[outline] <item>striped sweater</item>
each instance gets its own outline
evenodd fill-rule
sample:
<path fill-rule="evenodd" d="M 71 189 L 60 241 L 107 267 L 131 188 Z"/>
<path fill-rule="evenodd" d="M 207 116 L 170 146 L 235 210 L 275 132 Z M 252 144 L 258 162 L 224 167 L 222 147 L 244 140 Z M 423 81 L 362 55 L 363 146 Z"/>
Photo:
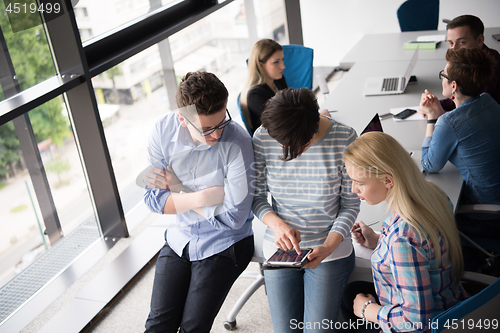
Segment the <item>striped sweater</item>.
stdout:
<path fill-rule="evenodd" d="M 256 177 L 256 190 L 252 208 L 255 215 L 261 220 L 268 213 L 273 211 L 288 224 L 299 231 L 301 235 L 301 248 L 312 248 L 322 245 L 329 233 L 334 232 L 341 234 L 348 243 L 343 245 L 349 247 L 349 253 L 344 253 L 341 257 L 349 255 L 352 250 L 350 238 L 350 231 L 359 211 L 359 199 L 357 195 L 351 192 L 351 181 L 346 172 L 343 161 L 344 148 L 358 136 L 352 128 L 331 120 L 331 124 L 327 133 L 300 156 L 290 161 L 282 161 L 283 151 L 279 143 L 268 135 L 267 130 L 261 127 L 257 129 L 253 138 L 254 146 Z M 268 227 L 264 239 L 264 256 L 269 257 L 265 249 L 274 246 L 274 232 Z M 268 200 L 268 190 L 271 195 L 271 205 Z M 334 257 L 324 259 L 331 261 Z"/>

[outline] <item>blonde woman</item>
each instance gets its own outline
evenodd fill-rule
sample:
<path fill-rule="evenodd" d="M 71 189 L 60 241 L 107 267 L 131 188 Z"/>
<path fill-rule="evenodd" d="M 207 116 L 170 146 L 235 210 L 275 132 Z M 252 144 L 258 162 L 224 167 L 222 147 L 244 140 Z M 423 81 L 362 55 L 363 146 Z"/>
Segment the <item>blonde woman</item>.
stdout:
<path fill-rule="evenodd" d="M 371 257 L 374 285 L 368 282 L 352 282 L 347 288 L 343 298 L 342 311 L 345 321 L 355 321 L 362 317 L 368 321 L 360 332 L 372 327 L 377 332 L 381 329 L 385 332 L 429 331 L 429 322 L 437 314 L 449 308 L 467 296 L 459 282 L 463 272 L 463 261 L 458 233 L 447 196 L 440 188 L 426 180 L 405 149 L 392 136 L 379 132 L 372 132 L 362 135 L 347 147 L 344 153 L 344 159 L 347 172 L 353 182 L 352 191 L 369 204 L 374 205 L 386 200 L 393 212 L 383 223 L 380 236 L 362 222 L 356 222 L 352 229 L 353 239 L 362 245 L 374 250 Z"/>
<path fill-rule="evenodd" d="M 265 104 L 277 91 L 287 88 L 287 84 L 283 72 L 285 68 L 283 50 L 282 45 L 271 39 L 263 39 L 256 42 L 252 48 L 250 56 L 248 60 L 248 77 L 240 98 L 240 105 L 249 126 L 253 133 L 260 125 L 260 117 L 264 109 Z"/>

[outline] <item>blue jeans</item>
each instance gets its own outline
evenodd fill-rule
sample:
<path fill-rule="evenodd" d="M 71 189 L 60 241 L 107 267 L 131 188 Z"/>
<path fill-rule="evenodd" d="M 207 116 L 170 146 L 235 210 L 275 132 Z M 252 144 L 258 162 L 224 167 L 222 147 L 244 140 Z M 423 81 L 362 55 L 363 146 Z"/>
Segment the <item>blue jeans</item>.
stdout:
<path fill-rule="evenodd" d="M 249 236 L 220 253 L 199 261 L 189 261 L 188 246 L 187 244 L 180 258 L 166 243 L 162 249 L 157 260 L 151 303 L 151 308 L 146 324 L 146 332 L 166 332 L 177 333 L 179 328 L 181 333 L 189 332 L 200 333 L 209 332 L 216 316 L 233 283 L 236 279 L 247 266 L 254 253 L 254 245 L 253 236 Z"/>
<path fill-rule="evenodd" d="M 349 257 L 342 259 L 322 263 L 314 269 L 296 270 L 283 269 L 279 270 L 264 270 L 265 282 L 272 320 L 275 333 L 290 332 L 330 332 L 334 331 L 340 307 L 341 298 L 348 280 L 354 268 L 355 257 L 354 250 Z"/>

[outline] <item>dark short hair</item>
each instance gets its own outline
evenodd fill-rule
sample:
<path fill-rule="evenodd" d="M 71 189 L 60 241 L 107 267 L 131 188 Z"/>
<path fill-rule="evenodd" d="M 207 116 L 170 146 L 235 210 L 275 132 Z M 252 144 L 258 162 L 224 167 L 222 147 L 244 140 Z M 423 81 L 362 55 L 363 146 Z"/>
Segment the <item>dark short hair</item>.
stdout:
<path fill-rule="evenodd" d="M 299 89 L 285 89 L 280 91 L 266 103 L 265 109 L 261 116 L 261 124 L 268 131 L 269 135 L 281 144 L 283 148 L 283 155 L 282 160 L 287 161 L 291 160 L 299 156 L 303 152 L 305 147 L 312 139 L 314 134 L 318 132 L 320 116 L 318 111 L 319 107 L 316 97 L 310 89 L 304 88 Z"/>
<path fill-rule="evenodd" d="M 457 50 L 448 49 L 446 55 L 446 59 L 448 63 L 447 73 L 451 81 L 456 81 L 460 89 L 460 91 L 463 95 L 475 97 L 481 94 L 492 76 L 497 63 L 493 56 L 487 52 L 481 49 L 468 49 L 462 48 Z"/>
<path fill-rule="evenodd" d="M 191 105 L 195 105 L 197 110 L 198 114 L 209 115 L 219 112 L 224 108 L 228 99 L 228 91 L 222 82 L 214 74 L 202 71 L 197 72 L 188 72 L 179 85 L 176 95 L 176 101 L 179 108 L 185 107 Z"/>
<path fill-rule="evenodd" d="M 446 30 L 453 29 L 459 27 L 468 26 L 473 37 L 476 38 L 480 35 L 484 34 L 484 26 L 482 21 L 478 17 L 471 15 L 462 15 L 455 18 L 447 24 Z"/>

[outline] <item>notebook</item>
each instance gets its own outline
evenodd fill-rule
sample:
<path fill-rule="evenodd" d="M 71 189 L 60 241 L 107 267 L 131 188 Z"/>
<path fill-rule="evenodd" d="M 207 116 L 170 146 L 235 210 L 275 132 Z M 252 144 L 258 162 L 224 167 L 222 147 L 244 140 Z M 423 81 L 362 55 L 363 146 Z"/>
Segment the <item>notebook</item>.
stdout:
<path fill-rule="evenodd" d="M 379 115 L 377 113 L 368 124 L 362 132 L 361 135 L 368 132 L 375 131 L 383 132 L 383 131 Z"/>
<path fill-rule="evenodd" d="M 391 77 L 387 78 L 381 77 L 368 77 L 365 83 L 364 94 L 366 96 L 380 95 L 395 94 L 402 94 L 405 90 L 408 84 L 413 69 L 417 63 L 418 57 L 419 48 L 417 48 L 414 53 L 403 76 L 399 77 Z"/>

